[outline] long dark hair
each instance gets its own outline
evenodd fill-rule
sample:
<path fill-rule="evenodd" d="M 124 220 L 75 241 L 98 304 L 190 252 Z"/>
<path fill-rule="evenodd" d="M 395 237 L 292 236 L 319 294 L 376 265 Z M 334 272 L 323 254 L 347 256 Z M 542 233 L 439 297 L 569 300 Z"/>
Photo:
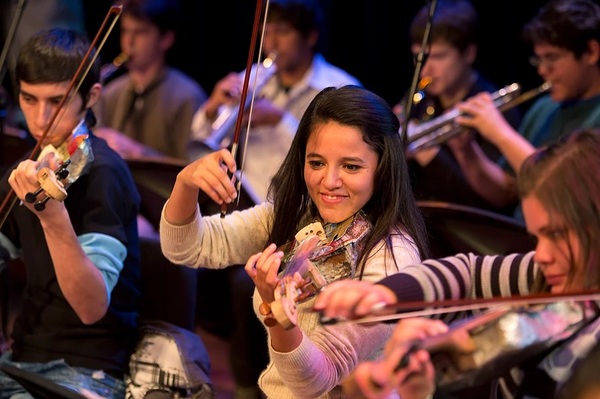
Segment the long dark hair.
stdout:
<path fill-rule="evenodd" d="M 268 198 L 274 203 L 274 218 L 269 241 L 281 245 L 291 240 L 296 233 L 303 216 L 308 213 L 317 214 L 314 204 L 309 199 L 308 191 L 303 177 L 307 140 L 319 125 L 332 121 L 342 125 L 351 126 L 362 132 L 363 140 L 379 155 L 379 162 L 376 170 L 373 195 L 363 208 L 372 228 L 366 240 L 364 248 L 357 261 L 361 275 L 368 255 L 380 240 L 385 240 L 387 246 L 392 254 L 390 234 L 397 234 L 399 228 L 403 228 L 413 240 L 422 258 L 428 257 L 429 253 L 425 226 L 421 212 L 416 204 L 410 184 L 404 149 L 399 132 L 399 121 L 387 103 L 381 97 L 359 86 L 348 85 L 338 88 L 330 87 L 323 90 L 314 98 L 303 115 L 289 151 L 280 168 L 271 181 Z"/>

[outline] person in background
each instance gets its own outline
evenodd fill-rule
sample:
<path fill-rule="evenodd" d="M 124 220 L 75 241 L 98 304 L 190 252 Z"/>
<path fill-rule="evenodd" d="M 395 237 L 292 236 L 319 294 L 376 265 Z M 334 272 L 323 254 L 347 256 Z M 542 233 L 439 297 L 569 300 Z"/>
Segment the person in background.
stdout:
<path fill-rule="evenodd" d="M 318 268 L 326 284 L 342 277 L 373 281 L 402 269 L 407 264 L 426 256 L 428 252 L 424 222 L 411 191 L 401 138 L 398 134 L 399 122 L 385 100 L 360 86 L 327 87 L 315 97 L 303 115 L 287 155 L 270 185 L 269 196 L 272 200 L 225 216 L 202 216 L 197 200 L 200 189 L 218 204 L 230 204 L 238 194 L 227 173 L 236 173 L 236 163 L 228 149 L 221 149 L 192 163 L 182 171 L 164 208 L 160 226 L 161 246 L 166 257 L 173 263 L 193 267 L 225 268 L 230 265 L 246 262 L 245 269 L 256 286 L 253 301 L 255 312 L 267 327 L 270 363 L 260 376 L 259 385 L 266 396 L 272 398 L 340 397 L 342 381 L 360 361 L 377 358 L 394 326 L 381 323 L 373 326 L 343 325 L 326 328 L 318 325 L 317 315 L 311 311 L 313 297 L 297 305 L 297 324 L 284 327 L 268 315 L 276 298 L 275 291 L 286 274 L 277 274 L 298 245 L 304 245 L 303 232 L 320 231 L 322 250 L 333 249 L 341 257 L 321 258 Z"/>
<path fill-rule="evenodd" d="M 273 59 L 273 64 L 270 68 L 254 65 L 252 77 L 259 70 L 259 78 L 262 84 L 258 87 L 252 115 L 242 183 L 255 203 L 264 202 L 270 181 L 286 154 L 292 141 L 302 114 L 316 94 L 326 87 L 350 84 L 360 85 L 359 81 L 344 70 L 327 62 L 322 53 L 321 34 L 324 30 L 323 21 L 324 15 L 318 0 L 273 0 L 269 4 L 264 31 L 263 54 Z M 229 143 L 233 130 L 223 132 L 226 137 L 216 138 L 213 123 L 224 109 L 232 107 L 237 109 L 245 72 L 231 72 L 218 82 L 210 96 L 196 114 L 192 126 L 194 139 L 204 144 L 210 150 L 215 150 Z M 248 109 L 243 116 L 246 123 L 250 117 Z"/>
<path fill-rule="evenodd" d="M 119 0 L 116 4 L 123 5 L 123 10 L 120 19 L 120 41 L 121 53 L 127 59 L 124 63 L 127 72 L 107 83 L 100 102 L 99 118 L 103 126 L 109 128 L 103 130 L 110 145 L 123 156 L 129 157 L 143 156 L 154 152 L 184 161 L 188 161 L 188 149 L 192 119 L 194 114 L 207 97 L 203 88 L 192 78 L 181 71 L 167 64 L 167 54 L 175 42 L 178 26 L 181 21 L 181 7 L 178 0 Z M 121 133 L 128 138 L 120 139 Z M 135 146 L 135 142 L 143 144 Z"/>
<path fill-rule="evenodd" d="M 22 203 L 13 207 L 1 229 L 0 242 L 13 258 L 20 257 L 25 266 L 26 281 L 18 315 L 13 326 L 11 351 L 1 355 L 0 363 L 13 365 L 44 376 L 57 383 L 81 392 L 93 393 L 109 399 L 123 398 L 125 391 L 124 375 L 128 373 L 129 356 L 133 352 L 137 338 L 138 314 L 138 299 L 140 292 L 140 253 L 136 220 L 140 198 L 129 170 L 123 159 L 91 131 L 96 119 L 91 109 L 101 95 L 102 86 L 99 82 L 99 65 L 94 64 L 73 96 L 59 112 L 58 107 L 67 95 L 71 81 L 91 44 L 86 37 L 71 30 L 53 29 L 34 34 L 21 48 L 15 69 L 19 91 L 19 103 L 31 134 L 41 145 L 39 158 L 19 161 L 0 180 L 0 195 L 3 199 L 12 194 Z M 67 195 L 64 201 L 49 199 L 41 211 L 25 197 L 39 189 L 38 171 L 46 166 L 53 170 L 66 159 L 71 159 L 66 180 Z M 0 397 L 4 399 L 27 394 L 22 386 L 0 372 Z M 53 118 L 58 122 L 53 126 L 48 126 Z M 43 193 L 35 199 L 42 202 Z"/>
<path fill-rule="evenodd" d="M 327 61 L 323 54 L 324 44 L 322 36 L 326 33 L 324 22 L 324 13 L 319 0 L 272 0 L 269 4 L 264 31 L 263 56 L 273 58 L 274 63 L 269 68 L 253 65 L 249 88 L 255 83 L 254 75 L 259 69 L 257 89 L 243 167 L 242 186 L 251 206 L 266 201 L 268 185 L 288 151 L 297 129 L 299 121 L 308 105 L 318 92 L 326 87 L 350 84 L 361 85 L 358 80 L 345 71 Z M 200 324 L 228 339 L 232 344 L 231 365 L 236 382 L 236 398 L 254 398 L 259 394 L 256 382 L 260 373 L 268 363 L 264 330 L 255 317 L 249 300 L 254 290 L 254 285 L 240 265 L 221 271 L 203 270 L 199 273 L 199 286 L 207 289 L 199 289 L 198 307 Z M 229 145 L 232 137 L 235 113 L 216 130 L 214 123 L 229 112 L 237 111 L 246 70 L 239 72 L 231 72 L 217 82 L 209 98 L 196 113 L 192 125 L 192 134 L 195 142 L 190 149 L 192 159 Z M 217 285 L 223 303 L 231 306 L 232 312 L 219 312 L 214 316 L 205 304 L 213 300 Z M 211 213 L 218 211 L 209 199 L 201 205 L 204 213 Z M 249 110 L 243 116 L 246 123 L 249 118 Z M 229 289 L 224 288 L 223 284 L 229 284 Z"/>
<path fill-rule="evenodd" d="M 411 112 L 408 139 L 409 164 L 413 181 L 416 200 L 452 202 L 506 214 L 512 212 L 511 204 L 499 203 L 493 198 L 484 197 L 466 178 L 466 162 L 460 152 L 456 152 L 452 144 L 452 138 L 437 143 L 431 139 L 434 133 L 429 135 L 430 146 L 414 147 L 421 143 L 413 136 L 416 131 L 434 120 L 439 120 L 449 111 L 454 111 L 457 104 L 481 92 L 494 93 L 500 88 L 484 77 L 475 66 L 478 52 L 479 18 L 477 11 L 469 0 L 440 0 L 436 4 L 432 20 L 429 21 L 430 5 L 426 4 L 418 11 L 410 26 L 411 51 L 416 59 L 421 50 L 428 23 L 431 22 L 430 37 L 425 53 L 424 63 L 420 73 L 421 90 Z M 480 144 L 483 151 L 494 161 L 500 157 L 497 149 L 474 130 L 467 134 Z M 512 125 L 517 126 L 520 121 L 520 111 L 514 107 L 505 114 Z M 403 121 L 406 117 L 404 110 L 407 100 L 406 94 L 404 99 L 395 106 L 395 111 Z"/>
<path fill-rule="evenodd" d="M 515 172 L 519 170 L 524 159 L 538 148 L 556 141 L 563 132 L 569 132 L 576 128 L 600 127 L 600 5 L 592 0 L 552 0 L 543 6 L 533 18 L 523 29 L 523 37 L 532 44 L 534 53 L 530 60 L 543 81 L 551 85 L 549 93 L 539 98 L 531 105 L 518 129 L 514 129 L 493 105 L 490 96 L 484 93 L 478 95 L 458 106 L 465 115 L 457 118 L 457 122 L 465 126 L 477 129 L 482 135 L 499 149 L 508 165 L 503 167 L 491 161 L 481 152 L 477 143 L 468 138 L 461 138 L 462 144 L 456 148 L 468 162 L 467 177 L 472 184 L 491 198 L 508 199 L 516 196 Z M 515 216 L 522 219 L 521 209 L 517 208 Z"/>
<path fill-rule="evenodd" d="M 517 183 L 528 231 L 538 239 L 535 251 L 523 254 L 511 254 L 506 256 L 461 254 L 406 267 L 399 272 L 373 284 L 348 280 L 332 283 L 317 298 L 313 309 L 329 317 L 343 317 L 353 319 L 369 314 L 375 305 L 399 303 L 403 301 L 432 301 L 446 299 L 504 297 L 537 293 L 568 294 L 597 290 L 600 285 L 600 271 L 597 261 L 599 254 L 595 244 L 600 236 L 600 130 L 589 128 L 576 131 L 555 143 L 536 151 L 524 161 L 518 175 Z M 588 301 L 584 323 L 561 341 L 533 359 L 521 359 L 520 363 L 499 379 L 490 397 L 511 398 L 554 398 L 597 343 L 600 335 L 600 319 L 597 307 Z M 541 319 L 558 323 L 564 316 Z M 457 317 L 455 312 L 446 316 L 448 320 Z"/>
<path fill-rule="evenodd" d="M 26 1 L 8 0 L 0 3 L 0 23 L 2 27 L 2 41 L 5 45 L 10 38 L 11 29 L 14 29 L 12 40 L 6 54 L 6 65 L 0 65 L 3 69 L 0 77 L 9 80 L 0 80 L 0 84 L 4 84 L 11 99 L 18 100 L 18 86 L 15 75 L 16 60 L 21 47 L 28 39 L 39 31 L 57 27 L 74 30 L 86 35 L 85 12 L 83 0 L 30 0 Z"/>

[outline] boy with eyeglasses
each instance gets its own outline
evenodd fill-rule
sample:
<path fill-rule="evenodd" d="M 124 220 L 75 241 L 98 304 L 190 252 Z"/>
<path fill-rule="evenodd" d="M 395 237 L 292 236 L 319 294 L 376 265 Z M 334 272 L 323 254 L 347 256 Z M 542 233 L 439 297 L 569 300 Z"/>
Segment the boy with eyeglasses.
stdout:
<path fill-rule="evenodd" d="M 537 99 L 524 116 L 518 130 L 513 129 L 494 105 L 489 95 L 483 93 L 458 106 L 465 116 L 457 118 L 457 122 L 476 129 L 487 139 L 498 147 L 512 170 L 501 168 L 486 159 L 473 140 L 465 141 L 462 149 L 469 164 L 467 177 L 478 187 L 485 186 L 490 197 L 512 201 L 517 197 L 514 172 L 518 171 L 523 161 L 534 149 L 556 141 L 564 131 L 571 131 L 579 128 L 600 127 L 600 6 L 592 0 L 552 0 L 539 10 L 537 14 L 523 29 L 523 37 L 533 45 L 534 55 L 530 60 L 543 80 L 551 85 L 550 92 Z M 515 216 L 520 217 L 519 208 Z"/>

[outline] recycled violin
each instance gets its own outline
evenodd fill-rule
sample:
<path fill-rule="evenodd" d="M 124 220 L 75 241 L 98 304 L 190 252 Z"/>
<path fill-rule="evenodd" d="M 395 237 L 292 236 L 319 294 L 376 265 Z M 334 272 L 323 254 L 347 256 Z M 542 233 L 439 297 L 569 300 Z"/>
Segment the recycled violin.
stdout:
<path fill-rule="evenodd" d="M 410 343 L 408 351 L 399 362 L 396 371 L 408 365 L 410 356 L 417 350 L 423 349 L 429 351 L 436 376 L 436 385 L 448 393 L 479 386 L 503 375 L 513 367 L 535 357 L 574 335 L 591 320 L 598 317 L 598 308 L 594 302 L 600 300 L 600 294 L 596 291 L 568 294 L 554 294 L 546 293 L 512 297 L 448 300 L 425 302 L 408 302 L 376 307 L 375 315 L 352 320 L 324 320 L 325 324 L 340 322 L 372 323 L 420 316 L 486 309 L 479 314 L 462 319 L 450 324 L 449 332 Z M 400 313 L 381 315 L 381 312 L 404 310 L 408 311 Z"/>
<path fill-rule="evenodd" d="M 408 352 L 399 363 L 399 368 L 407 364 L 410 352 L 419 349 L 426 349 L 430 354 L 436 377 L 436 385 L 448 392 L 474 387 L 502 376 L 512 368 L 548 350 L 558 343 L 569 338 L 584 326 L 594 312 L 583 303 L 572 301 L 561 301 L 543 305 L 520 307 L 500 306 L 476 316 L 451 324 L 448 332 L 413 344 Z"/>
<path fill-rule="evenodd" d="M 297 324 L 297 314 L 296 305 L 312 298 L 317 294 L 328 284 L 336 280 L 344 278 L 350 278 L 354 276 L 358 248 L 362 240 L 370 230 L 370 225 L 363 213 L 359 212 L 352 218 L 345 223 L 339 223 L 340 232 L 327 234 L 326 229 L 320 222 L 313 222 L 306 226 L 297 233 L 293 242 L 285 245 L 280 248 L 284 252 L 283 267 L 278 285 L 274 293 L 275 300 L 269 304 L 263 303 L 259 309 L 260 313 L 265 316 L 264 323 L 268 326 L 272 326 L 278 323 L 288 330 Z"/>
<path fill-rule="evenodd" d="M 27 193 L 25 197 L 26 202 L 34 204 L 34 208 L 38 211 L 43 211 L 47 202 L 51 199 L 60 201 L 64 201 L 67 196 L 66 190 L 70 184 L 77 180 L 88 168 L 93 159 L 93 154 L 89 140 L 89 132 L 85 124 L 85 120 L 81 120 L 74 130 L 70 139 L 57 149 L 46 150 L 47 153 L 56 150 L 55 155 L 64 158 L 60 162 L 58 167 L 54 171 L 47 166 L 42 166 L 39 170 L 37 176 L 40 187 L 34 192 Z M 37 198 L 41 193 L 46 193 L 42 200 L 38 200 Z M 43 157 L 44 151 L 39 155 Z"/>

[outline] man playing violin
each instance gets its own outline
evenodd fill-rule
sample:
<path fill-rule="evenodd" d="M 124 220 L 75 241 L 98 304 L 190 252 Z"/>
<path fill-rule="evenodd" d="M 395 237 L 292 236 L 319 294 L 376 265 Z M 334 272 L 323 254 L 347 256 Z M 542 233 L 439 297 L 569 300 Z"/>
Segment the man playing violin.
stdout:
<path fill-rule="evenodd" d="M 527 229 L 538 241 L 534 252 L 501 256 L 480 256 L 473 254 L 462 254 L 407 267 L 375 284 L 353 281 L 332 282 L 317 298 L 314 308 L 328 317 L 358 318 L 370 313 L 375 305 L 391 304 L 414 300 L 427 302 L 446 299 L 506 297 L 539 293 L 570 294 L 599 289 L 600 285 L 599 252 L 596 244 L 600 238 L 600 129 L 584 129 L 572 133 L 556 144 L 538 150 L 524 161 L 517 180 Z M 591 315 L 580 329 L 534 359 L 529 359 L 498 379 L 497 392 L 504 398 L 554 398 L 600 337 L 600 321 L 596 305 L 591 302 Z M 461 315 L 454 312 L 445 316 L 446 321 Z M 404 324 L 400 323 L 397 328 L 402 329 Z"/>
<path fill-rule="evenodd" d="M 3 200 L 13 193 L 16 201 L 15 207 L 2 209 L 8 216 L 1 229 L 0 242 L 14 258 L 20 258 L 26 268 L 26 279 L 20 310 L 13 325 L 11 351 L 2 355 L 0 364 L 13 364 L 80 392 L 91 392 L 106 398 L 123 398 L 125 390 L 124 377 L 137 337 L 137 314 L 140 279 L 140 258 L 136 219 L 140 199 L 130 172 L 122 158 L 91 131 L 95 121 L 91 108 L 100 96 L 99 67 L 95 62 L 87 75 L 74 77 L 90 45 L 88 39 L 72 30 L 54 29 L 35 34 L 20 50 L 16 70 L 19 87 L 19 102 L 29 130 L 39 143 L 43 158 L 24 159 L 9 170 L 0 183 L 0 190 Z M 40 184 L 38 170 L 47 161 L 51 169 L 66 161 L 78 167 L 70 170 L 65 201 L 51 200 L 44 202 L 45 192 L 39 192 Z M 0 372 L 0 398 L 27 393 L 21 386 Z M 74 79 L 81 83 L 76 93 L 68 93 Z M 38 199 L 30 202 L 28 193 L 38 193 Z M 44 203 L 43 210 L 38 207 L 40 201 Z"/>

